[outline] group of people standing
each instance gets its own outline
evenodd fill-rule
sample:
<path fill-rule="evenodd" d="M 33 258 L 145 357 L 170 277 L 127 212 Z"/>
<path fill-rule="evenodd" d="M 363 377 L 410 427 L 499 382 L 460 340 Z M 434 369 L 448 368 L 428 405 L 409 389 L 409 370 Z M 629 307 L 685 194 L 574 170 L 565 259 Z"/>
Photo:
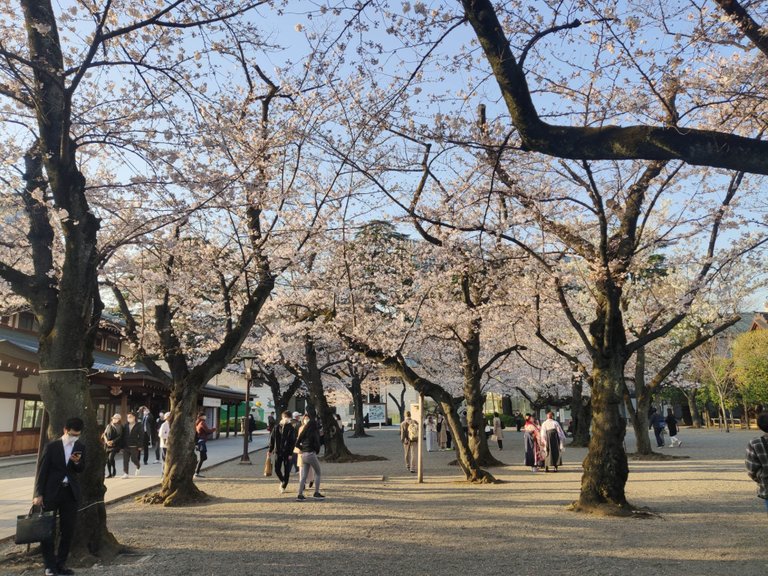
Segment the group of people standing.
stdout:
<path fill-rule="evenodd" d="M 291 469 L 299 471 L 299 483 L 296 501 L 306 501 L 304 493 L 307 487 L 314 487 L 313 498 L 321 500 L 326 497 L 320 492 L 321 476 L 321 470 L 318 458 L 322 443 L 319 421 L 313 408 L 309 406 L 303 416 L 296 412 L 286 411 L 282 413 L 279 423 L 275 423 L 271 429 L 267 458 L 275 457 L 274 471 L 280 483 L 279 488 L 280 494 L 285 493 L 289 484 Z"/>
<path fill-rule="evenodd" d="M 135 412 L 129 412 L 123 424 L 121 414 L 114 414 L 102 433 L 102 440 L 107 456 L 107 479 L 117 476 L 116 457 L 121 451 L 123 455 L 123 473 L 122 478 L 127 478 L 131 461 L 135 467 L 135 475 L 139 476 L 141 472 L 142 454 L 144 466 L 148 464 L 150 451 L 150 447 L 154 448 L 154 463 L 160 463 L 161 452 L 165 453 L 165 446 L 168 436 L 168 426 L 165 425 L 167 418 L 155 418 L 148 407 L 143 406 Z"/>
<path fill-rule="evenodd" d="M 558 467 L 562 465 L 562 453 L 564 449 L 564 443 L 566 436 L 560 425 L 554 418 L 554 413 L 550 411 L 547 415 L 547 419 L 541 424 L 530 414 L 526 414 L 523 425 L 525 454 L 525 465 L 530 467 L 532 472 L 537 472 L 542 468 L 547 472 L 557 472 Z"/>

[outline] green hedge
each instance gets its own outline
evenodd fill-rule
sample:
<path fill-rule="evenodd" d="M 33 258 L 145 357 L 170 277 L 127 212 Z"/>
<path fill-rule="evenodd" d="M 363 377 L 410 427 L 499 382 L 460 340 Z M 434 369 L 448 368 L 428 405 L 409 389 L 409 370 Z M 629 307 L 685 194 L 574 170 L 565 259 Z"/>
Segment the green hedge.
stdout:
<path fill-rule="evenodd" d="M 229 419 L 230 423 L 230 431 L 234 431 L 236 429 L 239 433 L 240 429 L 240 418 L 233 417 Z M 265 430 L 267 427 L 267 423 L 257 420 L 256 421 L 256 430 Z M 220 420 L 220 426 L 219 431 L 226 431 L 227 420 L 226 418 Z"/>

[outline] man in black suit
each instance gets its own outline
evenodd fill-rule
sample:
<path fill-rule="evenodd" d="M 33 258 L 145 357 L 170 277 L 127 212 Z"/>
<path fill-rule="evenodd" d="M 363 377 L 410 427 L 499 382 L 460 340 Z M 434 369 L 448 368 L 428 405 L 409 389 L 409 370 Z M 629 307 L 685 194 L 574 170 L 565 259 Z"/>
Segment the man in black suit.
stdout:
<path fill-rule="evenodd" d="M 44 510 L 58 512 L 59 516 L 60 537 L 58 553 L 54 555 L 54 541 L 45 542 L 41 544 L 46 576 L 71 575 L 73 571 L 65 567 L 74 531 L 80 496 L 80 488 L 78 475 L 85 468 L 85 444 L 79 440 L 84 424 L 82 419 L 75 417 L 67 420 L 62 437 L 48 443 L 43 450 L 36 479 L 33 505 L 43 506 Z"/>
<path fill-rule="evenodd" d="M 139 409 L 139 417 L 141 418 L 142 434 L 143 462 L 145 466 L 148 464 L 149 452 L 150 446 L 156 447 L 156 458 L 155 463 L 159 463 L 159 453 L 158 430 L 156 420 L 148 407 L 144 406 Z"/>

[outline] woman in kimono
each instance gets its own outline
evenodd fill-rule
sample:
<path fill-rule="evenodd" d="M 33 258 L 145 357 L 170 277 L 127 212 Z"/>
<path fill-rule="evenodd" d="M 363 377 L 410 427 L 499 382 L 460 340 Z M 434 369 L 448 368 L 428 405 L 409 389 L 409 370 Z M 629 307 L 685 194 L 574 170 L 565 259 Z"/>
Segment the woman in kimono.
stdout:
<path fill-rule="evenodd" d="M 540 432 L 544 451 L 544 460 L 545 472 L 549 472 L 549 468 L 552 467 L 554 472 L 557 472 L 558 466 L 562 465 L 562 453 L 563 443 L 566 437 L 560 425 L 554 418 L 554 414 L 551 411 L 547 413 L 547 420 L 542 424 Z"/>
<path fill-rule="evenodd" d="M 531 414 L 525 414 L 524 431 L 525 465 L 530 466 L 532 472 L 537 472 L 544 459 L 544 455 L 542 450 L 541 441 L 540 429 L 535 420 Z"/>

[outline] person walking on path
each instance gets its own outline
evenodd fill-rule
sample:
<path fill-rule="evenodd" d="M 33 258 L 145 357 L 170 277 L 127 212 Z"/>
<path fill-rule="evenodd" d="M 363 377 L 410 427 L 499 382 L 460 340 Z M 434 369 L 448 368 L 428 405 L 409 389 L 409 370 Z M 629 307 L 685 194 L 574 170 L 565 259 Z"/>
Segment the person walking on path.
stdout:
<path fill-rule="evenodd" d="M 437 423 L 431 413 L 427 418 L 425 425 L 426 433 L 426 448 L 428 452 L 436 451 L 437 441 Z"/>
<path fill-rule="evenodd" d="M 665 423 L 663 417 L 658 412 L 654 406 L 650 410 L 649 429 L 653 429 L 655 437 L 657 443 L 657 447 L 662 448 L 664 447 L 664 441 L 662 435 Z"/>
<path fill-rule="evenodd" d="M 526 414 L 523 428 L 524 432 L 525 465 L 530 467 L 532 472 L 538 472 L 539 468 L 542 463 L 544 458 L 541 445 L 540 429 L 535 420 L 531 414 Z"/>
<path fill-rule="evenodd" d="M 667 415 L 665 419 L 666 426 L 670 437 L 670 448 L 677 446 L 678 447 L 682 446 L 683 442 L 679 440 L 678 435 L 678 431 L 677 420 L 674 415 L 672 408 L 667 408 Z"/>
<path fill-rule="evenodd" d="M 494 412 L 492 423 L 493 432 L 492 433 L 496 439 L 499 450 L 503 450 L 503 429 L 504 427 L 498 413 Z"/>
<path fill-rule="evenodd" d="M 418 423 L 412 419 L 410 411 L 406 411 L 404 420 L 400 425 L 400 439 L 404 449 L 404 457 L 407 470 L 412 473 L 416 473 L 416 456 L 417 444 L 420 431 Z"/>
<path fill-rule="evenodd" d="M 85 468 L 85 445 L 79 439 L 84 426 L 83 420 L 78 417 L 67 419 L 61 438 L 51 441 L 45 446 L 39 463 L 39 467 L 34 489 L 33 506 L 41 506 L 46 511 L 52 511 L 59 515 L 59 540 L 58 551 L 54 553 L 54 539 L 41 543 L 41 549 L 44 560 L 46 576 L 67 575 L 75 574 L 66 565 L 74 533 L 81 491 L 78 476 Z"/>
<path fill-rule="evenodd" d="M 249 443 L 253 441 L 253 434 L 256 429 L 256 421 L 252 412 L 248 416 L 248 431 Z"/>
<path fill-rule="evenodd" d="M 447 424 L 446 420 L 442 414 L 438 414 L 437 420 L 437 424 L 438 444 L 440 450 L 448 450 L 448 443 Z"/>
<path fill-rule="evenodd" d="M 298 432 L 296 439 L 296 448 L 300 451 L 301 462 L 299 488 L 297 496 L 297 501 L 302 501 L 306 500 L 304 492 L 310 466 L 314 472 L 314 492 L 313 497 L 317 499 L 322 499 L 326 497 L 320 492 L 321 478 L 321 470 L 317 455 L 320 449 L 320 436 L 314 411 L 308 410 L 303 419 L 303 423 Z"/>
<path fill-rule="evenodd" d="M 749 443 L 747 447 L 745 464 L 749 477 L 758 484 L 758 497 L 762 499 L 767 513 L 768 511 L 768 412 L 764 412 L 757 416 L 757 423 L 759 428 L 764 434 L 760 437 L 752 439 Z"/>
<path fill-rule="evenodd" d="M 200 472 L 203 462 L 207 460 L 207 441 L 214 433 L 217 428 L 212 428 L 207 425 L 207 416 L 203 413 L 199 414 L 195 425 L 196 437 L 196 445 L 195 447 L 198 452 L 198 462 L 194 476 L 197 477 L 203 477 Z"/>
<path fill-rule="evenodd" d="M 149 408 L 145 406 L 138 411 L 141 418 L 141 425 L 143 436 L 143 442 L 142 446 L 143 452 L 143 465 L 148 465 L 150 446 L 155 448 L 155 453 L 156 457 L 154 463 L 159 463 L 160 456 L 159 452 L 158 431 L 155 417 L 151 413 Z"/>
<path fill-rule="evenodd" d="M 161 457 L 163 465 L 163 471 L 160 475 L 164 474 L 164 470 L 167 454 L 169 436 L 170 434 L 171 412 L 169 411 L 163 415 L 163 421 L 158 430 L 158 439 L 161 452 Z"/>
<path fill-rule="evenodd" d="M 136 469 L 135 472 L 136 477 L 140 475 L 141 461 L 141 452 L 143 441 L 143 432 L 141 426 L 136 420 L 136 416 L 133 412 L 129 412 L 127 416 L 127 422 L 123 430 L 123 465 L 124 473 L 122 477 L 124 479 L 129 478 L 129 464 L 132 460 Z"/>
<path fill-rule="evenodd" d="M 112 478 L 116 476 L 116 466 L 115 459 L 117 454 L 122 450 L 123 430 L 122 419 L 120 414 L 114 414 L 111 419 L 110 423 L 106 426 L 102 436 L 107 457 L 107 465 L 108 473 L 107 478 Z"/>
<path fill-rule="evenodd" d="M 275 455 L 275 473 L 280 482 L 280 486 L 279 490 L 281 494 L 285 492 L 289 482 L 291 469 L 293 464 L 292 461 L 293 451 L 296 445 L 297 434 L 295 429 L 291 422 L 291 411 L 284 411 L 280 422 L 273 428 L 270 438 L 268 452 L 268 456 Z"/>
<path fill-rule="evenodd" d="M 554 418 L 554 412 L 547 412 L 547 419 L 541 426 L 540 433 L 544 451 L 544 460 L 545 472 L 549 472 L 550 466 L 555 473 L 562 464 L 562 453 L 566 436 L 560 425 Z"/>

